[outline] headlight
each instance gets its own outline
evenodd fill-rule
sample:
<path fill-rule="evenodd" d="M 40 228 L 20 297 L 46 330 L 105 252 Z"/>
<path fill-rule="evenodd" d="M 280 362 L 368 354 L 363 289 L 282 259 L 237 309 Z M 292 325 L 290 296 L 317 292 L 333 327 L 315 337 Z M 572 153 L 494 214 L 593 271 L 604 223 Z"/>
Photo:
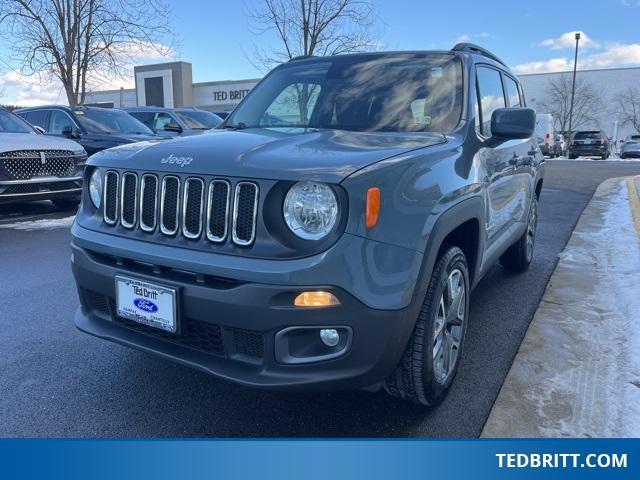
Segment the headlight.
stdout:
<path fill-rule="evenodd" d="M 299 182 L 292 186 L 285 197 L 283 212 L 286 223 L 292 232 L 299 237 L 308 240 L 318 240 L 324 238 L 332 229 L 336 222 L 338 214 L 338 204 L 333 190 L 327 184 L 312 182 Z"/>
<path fill-rule="evenodd" d="M 95 169 L 92 173 L 90 178 L 89 187 L 89 192 L 91 200 L 96 209 L 100 209 L 103 188 L 102 183 L 102 177 L 101 173 L 99 169 Z"/>

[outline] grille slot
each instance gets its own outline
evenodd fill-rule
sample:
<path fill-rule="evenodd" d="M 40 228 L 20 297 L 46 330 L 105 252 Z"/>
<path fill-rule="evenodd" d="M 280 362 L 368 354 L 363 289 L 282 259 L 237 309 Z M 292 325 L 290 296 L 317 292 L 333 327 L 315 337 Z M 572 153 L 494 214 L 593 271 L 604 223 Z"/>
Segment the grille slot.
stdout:
<path fill-rule="evenodd" d="M 231 188 L 229 182 L 222 180 L 213 180 L 209 186 L 207 209 L 207 237 L 210 241 L 217 242 L 223 242 L 227 236 L 230 201 L 230 196 Z"/>
<path fill-rule="evenodd" d="M 9 175 L 11 179 L 20 180 L 27 180 L 39 177 L 70 177 L 78 174 L 78 163 L 81 159 L 70 151 L 60 150 L 24 150 L 22 151 L 13 151 L 0 153 L 0 167 Z"/>
<path fill-rule="evenodd" d="M 234 211 L 233 216 L 232 237 L 235 244 L 242 246 L 248 246 L 254 241 L 255 237 L 256 218 L 258 202 L 258 186 L 250 182 L 239 182 L 236 186 L 234 198 Z"/>
<path fill-rule="evenodd" d="M 166 235 L 176 235 L 178 228 L 180 179 L 178 177 L 172 176 L 165 176 L 162 183 L 161 204 L 161 232 Z"/>
<path fill-rule="evenodd" d="M 254 358 L 259 359 L 263 358 L 264 354 L 264 340 L 262 335 L 256 332 L 236 329 L 234 332 L 234 343 L 237 352 L 243 355 Z"/>
<path fill-rule="evenodd" d="M 105 183 L 103 196 L 104 206 L 104 220 L 108 225 L 113 225 L 117 222 L 118 216 L 118 208 L 119 204 L 118 199 L 119 178 L 117 172 L 112 171 L 108 171 L 105 176 Z"/>
<path fill-rule="evenodd" d="M 204 182 L 198 178 L 188 178 L 185 182 L 183 204 L 183 220 L 182 231 L 184 236 L 191 239 L 198 239 L 202 231 L 203 198 L 204 194 Z"/>
<path fill-rule="evenodd" d="M 151 232 L 155 229 L 157 221 L 157 203 L 158 181 L 157 176 L 150 174 L 144 174 L 141 179 L 140 198 L 140 228 L 145 231 Z"/>
<path fill-rule="evenodd" d="M 133 228 L 135 224 L 136 220 L 137 192 L 137 175 L 130 172 L 125 172 L 122 177 L 122 181 L 121 196 L 120 200 L 121 204 L 121 224 L 126 228 Z"/>

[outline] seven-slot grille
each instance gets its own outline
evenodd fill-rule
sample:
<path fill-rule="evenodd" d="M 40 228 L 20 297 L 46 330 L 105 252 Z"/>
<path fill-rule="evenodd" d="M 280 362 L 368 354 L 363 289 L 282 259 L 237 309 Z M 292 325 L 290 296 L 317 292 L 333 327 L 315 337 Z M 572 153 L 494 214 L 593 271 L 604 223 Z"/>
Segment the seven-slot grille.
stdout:
<path fill-rule="evenodd" d="M 78 174 L 78 163 L 82 157 L 74 155 L 73 151 L 57 150 L 23 150 L 21 151 L 12 151 L 0 153 L 0 169 L 4 170 L 12 179 L 19 180 L 28 180 L 35 177 L 69 177 Z"/>
<path fill-rule="evenodd" d="M 133 172 L 120 173 L 110 170 L 105 173 L 103 218 L 106 224 L 113 225 L 119 223 L 129 230 L 137 227 L 146 232 L 153 232 L 157 230 L 164 235 L 173 236 L 180 234 L 187 239 L 207 238 L 211 242 L 222 243 L 230 236 L 235 244 L 242 246 L 251 245 L 255 239 L 259 191 L 256 183 L 244 181 L 238 182 L 234 188 L 229 181 L 222 179 L 214 179 L 208 182 L 198 177 L 190 177 L 183 179 L 173 175 L 158 176 L 148 173 L 140 175 Z"/>

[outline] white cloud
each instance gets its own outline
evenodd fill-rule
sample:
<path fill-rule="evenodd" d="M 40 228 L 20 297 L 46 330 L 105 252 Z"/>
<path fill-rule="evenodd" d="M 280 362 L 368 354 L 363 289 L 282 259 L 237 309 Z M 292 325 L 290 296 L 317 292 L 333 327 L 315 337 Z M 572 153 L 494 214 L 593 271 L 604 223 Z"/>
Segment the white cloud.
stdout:
<path fill-rule="evenodd" d="M 544 47 L 548 47 L 554 50 L 573 48 L 575 47 L 575 34 L 580 33 L 581 37 L 579 42 L 580 48 L 586 49 L 591 48 L 597 48 L 600 46 L 594 41 L 583 31 L 573 31 L 564 33 L 559 37 L 544 40 L 536 45 Z"/>
<path fill-rule="evenodd" d="M 636 65 L 640 65 L 640 43 L 633 44 L 615 43 L 606 44 L 599 52 L 578 57 L 578 70 L 593 69 L 598 69 Z M 516 73 L 539 73 L 565 71 L 569 71 L 573 69 L 573 65 L 574 59 L 572 55 L 567 57 L 557 57 L 546 60 L 529 62 L 518 65 L 513 68 Z"/>
<path fill-rule="evenodd" d="M 458 43 L 469 42 L 471 38 L 469 34 L 465 33 L 456 38 L 455 42 Z"/>
<path fill-rule="evenodd" d="M 8 71 L 0 74 L 0 104 L 4 104 L 24 106 L 33 106 L 47 104 L 67 104 L 67 98 L 61 82 L 56 78 L 44 73 L 26 76 L 14 71 Z M 177 55 L 175 51 L 163 45 L 156 45 L 143 42 L 132 42 L 119 46 L 117 54 L 120 58 L 121 67 L 119 76 L 107 71 L 95 71 L 88 79 L 88 91 L 125 88 L 134 88 L 134 81 L 133 66 L 138 65 L 165 62 L 175 60 Z"/>

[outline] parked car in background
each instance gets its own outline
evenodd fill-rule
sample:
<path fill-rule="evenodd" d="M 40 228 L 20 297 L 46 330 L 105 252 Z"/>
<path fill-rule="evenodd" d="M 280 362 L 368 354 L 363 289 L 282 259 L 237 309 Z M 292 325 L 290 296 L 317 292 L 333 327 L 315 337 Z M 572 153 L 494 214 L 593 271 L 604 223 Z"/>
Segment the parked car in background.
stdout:
<path fill-rule="evenodd" d="M 554 151 L 554 157 L 564 156 L 566 152 L 566 143 L 563 135 L 559 134 L 555 134 L 554 137 L 554 148 L 553 153 Z"/>
<path fill-rule="evenodd" d="M 632 135 L 627 137 L 626 137 L 622 144 L 620 152 L 620 158 L 624 159 L 629 158 L 640 158 L 640 135 Z"/>
<path fill-rule="evenodd" d="M 120 145 L 148 140 L 159 140 L 163 138 L 157 135 L 143 124 L 123 110 L 108 108 L 94 107 L 41 106 L 16 110 L 16 114 L 28 121 L 31 125 L 43 128 L 47 135 L 67 138 L 76 141 L 82 145 L 89 155 L 105 149 Z"/>
<path fill-rule="evenodd" d="M 552 114 L 536 114 L 536 132 L 539 146 L 544 156 L 554 156 L 555 152 L 555 147 L 554 120 Z"/>
<path fill-rule="evenodd" d="M 231 111 L 227 111 L 218 110 L 211 112 L 217 115 L 217 116 L 224 120 L 225 119 L 231 114 Z"/>
<path fill-rule="evenodd" d="M 0 107 L 0 203 L 36 200 L 51 200 L 57 207 L 66 209 L 78 206 L 81 197 L 83 170 L 87 155 L 82 146 L 71 140 L 43 135 L 22 119 Z"/>
<path fill-rule="evenodd" d="M 535 112 L 527 107 L 518 78 L 497 56 L 473 44 L 459 44 L 450 52 L 388 52 L 295 59 L 276 67 L 248 94 L 220 128 L 208 134 L 102 152 L 89 159 L 83 205 L 72 229 L 72 266 L 81 302 L 74 321 L 81 331 L 172 360 L 248 386 L 276 389 L 386 389 L 391 395 L 423 405 L 440 403 L 453 381 L 463 352 L 472 289 L 498 259 L 507 270 L 524 271 L 532 261 L 545 162 L 535 143 Z"/>
<path fill-rule="evenodd" d="M 568 147 L 568 156 L 570 159 L 574 159 L 580 156 L 600 156 L 603 160 L 608 158 L 610 153 L 609 146 L 609 141 L 605 132 L 597 130 L 591 130 L 589 131 L 579 131 L 575 132 L 571 135 Z"/>
<path fill-rule="evenodd" d="M 169 137 L 199 134 L 216 127 L 222 123 L 223 119 L 211 112 L 204 110 L 193 108 L 172 108 L 150 107 L 132 107 L 124 110 L 143 123 L 150 129 L 159 135 Z"/>

